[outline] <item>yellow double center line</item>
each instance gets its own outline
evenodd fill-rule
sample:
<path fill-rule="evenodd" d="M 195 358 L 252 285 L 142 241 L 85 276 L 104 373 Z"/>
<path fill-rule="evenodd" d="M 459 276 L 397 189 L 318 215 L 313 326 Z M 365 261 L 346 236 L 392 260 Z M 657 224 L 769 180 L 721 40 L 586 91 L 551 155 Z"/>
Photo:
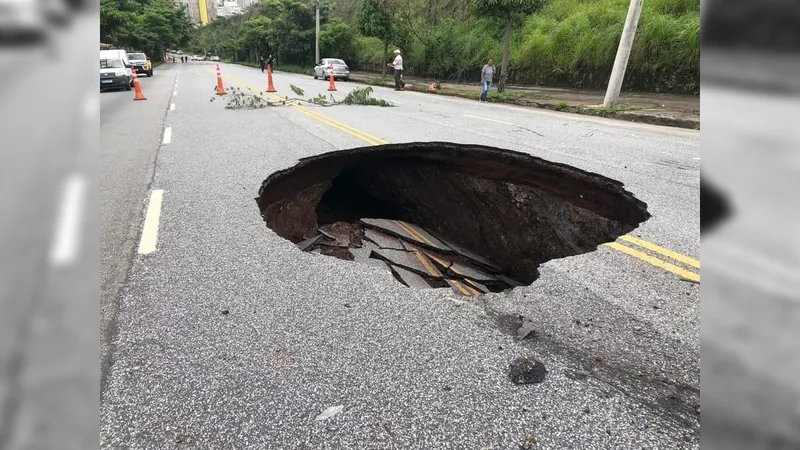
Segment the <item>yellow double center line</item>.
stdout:
<path fill-rule="evenodd" d="M 700 275 L 693 271 L 651 255 L 645 252 L 623 244 L 618 242 L 604 244 L 608 247 L 636 258 L 686 279 L 696 282 L 700 282 Z M 658 254 L 679 263 L 700 270 L 700 261 L 665 248 L 629 235 L 619 237 L 619 241 L 623 241 Z"/>
<path fill-rule="evenodd" d="M 638 238 L 628 235 L 619 238 L 618 242 L 604 244 L 608 247 L 689 280 L 699 282 L 701 276 L 690 269 L 700 269 L 700 261 Z M 378 145 L 389 144 L 387 140 L 380 138 L 318 113 L 302 105 L 291 103 L 290 107 L 304 114 L 372 145 Z M 267 99 L 274 102 L 287 101 L 286 99 L 274 94 L 266 93 L 264 89 L 258 89 L 232 76 L 229 75 L 222 77 L 232 82 L 245 87 L 255 93 L 263 93 Z M 454 280 L 447 281 L 458 285 L 457 289 L 468 295 L 479 295 L 478 291 Z M 656 254 L 683 265 L 683 267 L 627 245 L 623 245 L 620 240 Z M 415 251 L 415 255 L 428 270 L 427 258 Z M 419 235 L 406 227 L 402 228 L 424 242 L 428 241 L 425 237 Z M 398 223 L 401 228 L 403 224 Z"/>
<path fill-rule="evenodd" d="M 381 145 L 390 143 L 386 140 L 372 135 L 326 116 L 318 113 L 305 106 L 295 103 L 289 103 L 289 107 L 354 137 L 364 141 L 372 145 Z M 230 75 L 221 77 L 242 86 L 255 93 L 262 93 L 269 101 L 276 102 L 291 101 L 272 93 L 268 93 L 263 89 L 258 89 Z"/>

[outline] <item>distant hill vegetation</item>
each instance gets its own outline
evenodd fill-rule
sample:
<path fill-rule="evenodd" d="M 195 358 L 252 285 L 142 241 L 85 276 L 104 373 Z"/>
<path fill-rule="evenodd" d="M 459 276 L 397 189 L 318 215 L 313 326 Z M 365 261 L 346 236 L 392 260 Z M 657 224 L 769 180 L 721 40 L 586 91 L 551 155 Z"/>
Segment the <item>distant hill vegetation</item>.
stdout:
<path fill-rule="evenodd" d="M 704 12 L 703 37 L 703 45 L 735 47 L 749 47 L 754 49 L 795 52 L 800 51 L 800 3 L 796 0 L 714 0 L 709 3 L 709 10 Z"/>
<path fill-rule="evenodd" d="M 356 70 L 382 71 L 387 61 L 385 50 L 399 47 L 404 51 L 406 73 L 447 81 L 477 81 L 481 67 L 491 56 L 499 66 L 503 53 L 504 24 L 495 18 L 478 16 L 465 0 L 322 0 L 321 57 L 342 57 Z M 585 88 L 604 88 L 608 81 L 629 4 L 629 0 L 549 0 L 539 12 L 523 19 L 510 35 L 509 83 Z M 700 0 L 645 0 L 623 89 L 655 92 L 698 93 L 700 70 Z M 255 62 L 260 54 L 275 54 L 279 65 L 313 66 L 314 60 L 314 3 L 295 0 L 263 0 L 240 16 L 221 19 L 196 31 L 194 38 L 196 50 L 212 51 L 227 59 Z M 391 25 L 382 36 L 374 36 L 375 27 L 363 26 L 366 19 L 383 25 L 387 16 Z M 370 16 L 358 13 L 368 7 Z"/>

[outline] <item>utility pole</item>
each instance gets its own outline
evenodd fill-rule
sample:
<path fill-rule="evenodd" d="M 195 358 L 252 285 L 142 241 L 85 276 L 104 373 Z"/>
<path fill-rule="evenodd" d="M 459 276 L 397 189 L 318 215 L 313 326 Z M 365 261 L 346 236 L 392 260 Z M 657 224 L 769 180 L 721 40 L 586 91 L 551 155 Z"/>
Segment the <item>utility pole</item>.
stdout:
<path fill-rule="evenodd" d="M 319 0 L 315 0 L 316 10 L 316 26 L 315 49 L 315 59 L 314 64 L 316 65 L 320 60 L 320 49 L 319 45 L 320 33 L 320 17 Z"/>
<path fill-rule="evenodd" d="M 618 100 L 626 69 L 633 43 L 642 7 L 643 0 L 631 0 L 630 3 L 624 27 L 616 55 L 614 64 L 608 85 L 603 105 L 604 108 L 612 107 Z"/>

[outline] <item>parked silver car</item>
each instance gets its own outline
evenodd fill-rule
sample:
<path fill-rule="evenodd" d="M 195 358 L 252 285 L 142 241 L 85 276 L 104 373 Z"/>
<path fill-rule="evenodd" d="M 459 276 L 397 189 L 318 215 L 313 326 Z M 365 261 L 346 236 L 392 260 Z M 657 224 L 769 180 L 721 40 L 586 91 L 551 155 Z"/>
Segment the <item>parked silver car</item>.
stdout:
<path fill-rule="evenodd" d="M 330 66 L 333 66 L 334 75 L 336 80 L 340 80 L 349 81 L 350 75 L 350 70 L 346 63 L 342 59 L 328 58 L 324 58 L 318 63 L 314 69 L 314 79 L 318 79 L 321 78 L 325 80 L 329 79 L 330 70 Z"/>

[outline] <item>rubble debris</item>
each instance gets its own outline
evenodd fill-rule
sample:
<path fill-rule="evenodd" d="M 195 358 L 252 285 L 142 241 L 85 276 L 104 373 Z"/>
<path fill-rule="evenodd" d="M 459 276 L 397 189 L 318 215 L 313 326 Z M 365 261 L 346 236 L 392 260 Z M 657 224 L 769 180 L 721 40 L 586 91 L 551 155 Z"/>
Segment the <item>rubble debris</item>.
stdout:
<path fill-rule="evenodd" d="M 500 280 L 509 285 L 513 287 L 519 287 L 524 286 L 524 284 L 520 282 L 501 274 L 497 274 L 497 276 Z"/>
<path fill-rule="evenodd" d="M 461 295 L 468 296 L 475 296 L 480 295 L 480 292 L 466 284 L 460 280 L 449 279 L 445 279 L 446 283 L 457 293 Z"/>
<path fill-rule="evenodd" d="M 303 241 L 297 244 L 297 246 L 300 250 L 305 251 L 307 250 L 315 244 L 323 237 L 320 233 L 319 235 L 306 239 Z"/>
<path fill-rule="evenodd" d="M 297 244 L 303 251 L 316 252 L 350 261 L 357 261 L 389 269 L 397 280 L 408 287 L 416 289 L 425 289 L 450 287 L 454 292 L 462 296 L 475 296 L 485 293 L 502 291 L 514 287 L 515 281 L 506 282 L 500 273 L 489 273 L 477 267 L 498 267 L 486 258 L 478 257 L 481 261 L 469 260 L 463 255 L 472 253 L 461 248 L 456 252 L 419 226 L 404 221 L 363 218 L 353 223 L 338 221 L 332 224 L 326 224 L 304 234 L 304 236 L 318 234 Z"/>
<path fill-rule="evenodd" d="M 373 243 L 367 240 L 363 240 L 361 248 L 350 248 L 350 251 L 353 255 L 356 261 L 380 261 L 376 259 L 370 259 L 373 250 L 379 250 L 379 247 Z"/>
<path fill-rule="evenodd" d="M 349 249 L 337 246 L 332 246 L 321 244 L 319 249 L 323 255 L 327 256 L 331 256 L 340 259 L 348 261 L 354 261 L 355 259 Z"/>
<path fill-rule="evenodd" d="M 433 287 L 421 276 L 398 266 L 391 266 L 391 269 L 397 279 L 407 286 L 416 289 L 429 289 Z"/>
<path fill-rule="evenodd" d="M 363 243 L 359 234 L 359 228 L 355 225 L 343 222 L 335 222 L 335 223 L 319 227 L 318 230 L 326 239 L 319 243 L 324 245 L 347 248 L 351 247 L 358 248 L 362 247 Z"/>
<path fill-rule="evenodd" d="M 455 252 L 464 257 L 477 263 L 493 272 L 502 272 L 502 269 L 490 261 L 488 259 L 473 252 L 448 240 L 440 239 L 444 244 Z"/>
<path fill-rule="evenodd" d="M 453 251 L 443 243 L 426 231 L 413 224 L 408 223 L 400 220 L 393 220 L 366 218 L 362 218 L 360 222 L 368 226 L 398 237 L 407 241 L 411 241 L 418 245 L 440 251 L 445 252 Z"/>
<path fill-rule="evenodd" d="M 437 256 L 430 252 L 425 251 L 426 255 L 430 257 L 435 262 L 443 267 L 449 274 L 478 281 L 486 282 L 497 281 L 497 277 L 483 272 L 477 269 L 450 259 L 443 257 Z"/>
<path fill-rule="evenodd" d="M 350 239 L 346 236 L 342 236 L 334 239 L 329 238 L 320 242 L 320 245 L 326 246 L 346 248 L 350 248 Z"/>
<path fill-rule="evenodd" d="M 521 357 L 514 360 L 510 365 L 508 374 L 511 381 L 516 384 L 523 384 L 540 383 L 544 381 L 547 372 L 543 363 L 531 357 Z"/>
<path fill-rule="evenodd" d="M 537 443 L 535 436 L 530 433 L 526 433 L 525 440 L 520 444 L 518 448 L 521 450 L 532 450 L 535 448 L 535 444 Z"/>
<path fill-rule="evenodd" d="M 317 421 L 321 421 L 329 418 L 339 413 L 345 408 L 342 404 L 337 406 L 333 406 L 327 408 L 314 419 Z"/>
<path fill-rule="evenodd" d="M 365 238 L 375 244 L 379 247 L 384 249 L 403 250 L 405 249 L 401 241 L 394 237 L 369 228 L 365 228 L 364 231 Z"/>
<path fill-rule="evenodd" d="M 549 260 L 590 252 L 632 230 L 650 217 L 645 203 L 637 199 L 617 181 L 595 174 L 521 153 L 483 146 L 435 142 L 362 147 L 303 159 L 297 165 L 274 174 L 263 182 L 256 201 L 268 227 L 306 251 L 385 267 L 403 284 L 420 288 L 449 288 L 463 297 L 503 291 L 532 283 L 539 277 L 539 266 Z"/>
<path fill-rule="evenodd" d="M 337 239 L 338 238 L 334 235 L 326 231 L 322 228 L 318 228 L 317 231 L 323 236 L 327 238 L 332 241 L 336 241 Z"/>
<path fill-rule="evenodd" d="M 363 259 L 355 259 L 358 261 L 371 266 L 385 270 L 391 273 L 391 268 L 392 266 L 381 260 L 372 258 L 367 258 Z"/>
<path fill-rule="evenodd" d="M 466 278 L 465 277 L 465 282 L 467 283 L 472 287 L 477 289 L 483 293 L 487 293 L 491 292 L 486 286 L 473 280 Z"/>
<path fill-rule="evenodd" d="M 528 319 L 523 319 L 523 323 L 520 327 L 517 332 L 517 337 L 519 340 L 523 340 L 534 332 L 534 327 L 533 322 Z"/>
<path fill-rule="evenodd" d="M 433 266 L 425 259 L 420 258 L 421 254 L 413 252 L 396 250 L 383 249 L 379 249 L 372 252 L 376 257 L 385 261 L 392 265 L 401 267 L 421 275 L 427 275 L 436 278 L 441 278 L 444 276 L 437 270 L 432 270 Z"/>

